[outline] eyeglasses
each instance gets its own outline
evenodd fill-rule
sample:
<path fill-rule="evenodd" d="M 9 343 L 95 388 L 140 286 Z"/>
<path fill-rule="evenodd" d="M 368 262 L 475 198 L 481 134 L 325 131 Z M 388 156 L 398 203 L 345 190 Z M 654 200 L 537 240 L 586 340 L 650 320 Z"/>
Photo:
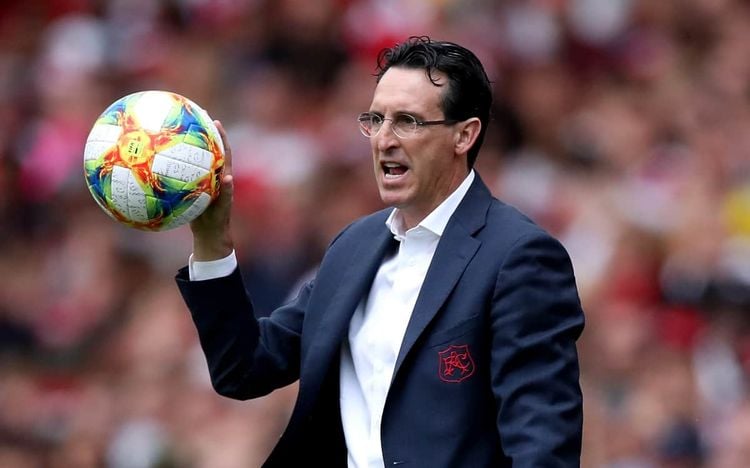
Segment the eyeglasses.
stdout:
<path fill-rule="evenodd" d="M 392 118 L 385 118 L 380 114 L 369 112 L 365 112 L 358 116 L 358 120 L 360 132 L 366 137 L 371 138 L 376 136 L 382 128 L 385 121 L 387 120 L 391 121 L 391 129 L 396 136 L 400 138 L 409 138 L 418 133 L 420 127 L 435 125 L 450 125 L 459 122 L 459 120 L 444 120 L 422 121 L 412 115 L 403 113 L 397 114 Z"/>

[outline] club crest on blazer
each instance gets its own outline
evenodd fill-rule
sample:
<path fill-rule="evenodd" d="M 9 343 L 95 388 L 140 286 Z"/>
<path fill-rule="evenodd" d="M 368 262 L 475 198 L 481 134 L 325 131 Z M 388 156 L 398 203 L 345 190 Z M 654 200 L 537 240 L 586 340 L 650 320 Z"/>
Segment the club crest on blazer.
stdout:
<path fill-rule="evenodd" d="M 439 352 L 439 378 L 445 382 L 456 383 L 460 382 L 470 377 L 475 371 L 475 366 L 474 361 L 470 353 L 468 345 L 465 344 L 461 345 L 452 345 L 444 350 Z"/>

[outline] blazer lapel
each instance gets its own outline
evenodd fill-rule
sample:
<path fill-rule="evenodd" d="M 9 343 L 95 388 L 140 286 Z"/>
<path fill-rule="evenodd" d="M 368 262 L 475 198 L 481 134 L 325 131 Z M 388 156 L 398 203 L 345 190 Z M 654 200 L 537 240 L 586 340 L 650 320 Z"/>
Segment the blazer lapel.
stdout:
<path fill-rule="evenodd" d="M 311 389 L 319 386 L 320 381 L 324 376 L 320 369 L 329 367 L 330 360 L 338 358 L 341 345 L 349 326 L 351 318 L 358 305 L 369 289 L 376 273 L 390 247 L 396 242 L 391 233 L 383 223 L 382 228 L 371 237 L 364 238 L 354 252 L 342 261 L 344 270 L 340 277 L 340 282 L 335 293 L 329 302 L 311 341 L 311 348 L 301 369 L 306 372 L 302 379 L 307 378 Z"/>
<path fill-rule="evenodd" d="M 401 365 L 419 337 L 435 316 L 451 292 L 481 244 L 473 235 L 484 226 L 487 212 L 491 201 L 491 194 L 477 174 L 475 180 L 443 232 L 432 260 L 406 330 L 395 366 L 392 379 L 395 379 Z"/>

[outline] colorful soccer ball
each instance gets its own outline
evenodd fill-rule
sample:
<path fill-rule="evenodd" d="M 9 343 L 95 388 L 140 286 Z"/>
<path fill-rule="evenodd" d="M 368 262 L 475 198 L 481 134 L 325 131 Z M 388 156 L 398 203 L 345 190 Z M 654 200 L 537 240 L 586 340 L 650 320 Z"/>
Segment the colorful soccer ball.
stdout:
<path fill-rule="evenodd" d="M 128 226 L 149 231 L 163 231 L 188 223 L 201 214 L 218 195 L 224 160 L 224 148 L 218 131 L 206 111 L 185 97 L 167 91 L 145 91 L 128 95 L 112 103 L 96 121 L 87 139 L 84 154 L 84 171 L 89 190 L 100 207 L 114 219 Z"/>

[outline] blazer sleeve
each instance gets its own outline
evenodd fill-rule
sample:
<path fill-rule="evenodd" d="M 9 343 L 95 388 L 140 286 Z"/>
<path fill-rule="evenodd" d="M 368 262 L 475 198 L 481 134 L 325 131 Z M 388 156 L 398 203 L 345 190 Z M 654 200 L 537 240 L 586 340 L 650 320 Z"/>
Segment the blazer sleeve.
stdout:
<path fill-rule="evenodd" d="M 189 281 L 187 268 L 182 268 L 176 278 L 178 287 L 188 307 L 198 332 L 199 340 L 206 357 L 213 387 L 220 395 L 242 400 L 265 395 L 298 379 L 299 374 L 300 338 L 305 307 L 312 290 L 312 282 L 305 285 L 295 300 L 277 310 L 269 317 L 257 319 L 250 299 L 247 295 L 238 267 L 227 277 L 201 281 Z"/>
<path fill-rule="evenodd" d="M 568 254 L 559 242 L 545 233 L 534 233 L 518 240 L 504 261 L 497 279 L 492 303 L 492 386 L 498 406 L 497 426 L 504 452 L 512 459 L 514 467 L 571 467 L 580 465 L 582 429 L 582 396 L 579 383 L 579 372 L 576 342 L 583 330 L 584 319 Z"/>

